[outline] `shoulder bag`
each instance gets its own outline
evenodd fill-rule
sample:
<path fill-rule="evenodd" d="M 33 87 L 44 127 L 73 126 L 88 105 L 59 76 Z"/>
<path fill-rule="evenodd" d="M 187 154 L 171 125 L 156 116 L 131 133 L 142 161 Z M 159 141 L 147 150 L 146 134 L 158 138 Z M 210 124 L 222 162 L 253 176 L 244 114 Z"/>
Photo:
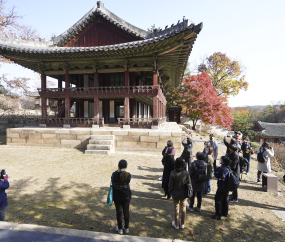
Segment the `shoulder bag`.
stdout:
<path fill-rule="evenodd" d="M 185 194 L 185 198 L 189 198 L 190 199 L 192 197 L 193 193 L 191 185 L 186 181 L 185 185 L 184 183 Z M 188 173 L 186 170 L 186 175 L 187 177 L 187 173 Z"/>
<path fill-rule="evenodd" d="M 113 180 L 113 176 L 114 172 L 113 171 L 111 178 L 110 186 L 109 191 L 107 197 L 107 205 L 110 206 L 112 205 L 113 201 L 113 183 L 112 185 Z"/>

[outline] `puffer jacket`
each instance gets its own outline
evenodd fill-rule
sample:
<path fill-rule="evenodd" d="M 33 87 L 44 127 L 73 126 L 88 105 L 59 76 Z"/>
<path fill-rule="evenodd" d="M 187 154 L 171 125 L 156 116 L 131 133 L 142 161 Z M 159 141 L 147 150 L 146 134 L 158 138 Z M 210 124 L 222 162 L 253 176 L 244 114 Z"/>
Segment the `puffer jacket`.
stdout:
<path fill-rule="evenodd" d="M 4 181 L 0 180 L 0 210 L 2 210 L 6 208 L 8 206 L 7 195 L 5 191 L 5 190 L 9 188 L 9 184 L 8 179 L 4 179 Z"/>
<path fill-rule="evenodd" d="M 183 200 L 186 198 L 185 195 L 185 185 L 186 183 L 190 185 L 191 187 L 191 182 L 189 173 L 187 172 L 189 171 L 181 170 L 173 170 L 170 175 L 169 186 L 168 185 L 169 191 L 169 192 L 172 196 L 173 199 L 178 200 Z"/>
<path fill-rule="evenodd" d="M 218 188 L 217 189 L 218 192 L 228 192 L 228 174 L 229 166 L 223 165 L 219 167 L 218 167 L 214 173 L 215 177 L 218 178 L 217 185 Z"/>

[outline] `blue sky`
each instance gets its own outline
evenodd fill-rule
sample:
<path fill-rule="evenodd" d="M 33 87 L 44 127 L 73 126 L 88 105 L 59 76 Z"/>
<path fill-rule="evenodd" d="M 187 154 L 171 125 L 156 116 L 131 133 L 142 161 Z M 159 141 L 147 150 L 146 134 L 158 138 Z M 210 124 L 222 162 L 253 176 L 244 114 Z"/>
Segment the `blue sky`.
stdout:
<path fill-rule="evenodd" d="M 285 51 L 285 0 L 273 0 L 269 1 L 259 0 L 179 0 L 175 1 L 149 0 L 140 1 L 114 0 L 103 1 L 105 7 L 120 17 L 134 25 L 143 29 L 147 29 L 154 24 L 162 28 L 182 20 L 183 16 L 196 24 L 203 22 L 204 26 L 197 39 L 189 59 L 191 65 L 198 64 L 203 57 L 208 56 L 216 52 L 226 53 L 228 57 L 240 61 L 246 68 L 246 79 L 249 83 L 249 89 L 245 92 L 241 91 L 238 96 L 230 98 L 229 106 L 265 105 L 284 100 L 285 80 L 283 73 L 285 63 L 284 59 Z M 75 23 L 87 12 L 97 4 L 95 0 L 51 0 L 47 1 L 31 0 L 7 0 L 6 7 L 15 6 L 18 13 L 24 17 L 19 22 L 37 29 L 42 37 L 49 40 L 53 34 L 59 35 Z M 27 69 L 10 65 L 1 65 L 0 74 L 8 73 L 12 76 L 23 76 L 32 78 L 39 86 L 40 80 L 36 80 L 36 75 Z"/>

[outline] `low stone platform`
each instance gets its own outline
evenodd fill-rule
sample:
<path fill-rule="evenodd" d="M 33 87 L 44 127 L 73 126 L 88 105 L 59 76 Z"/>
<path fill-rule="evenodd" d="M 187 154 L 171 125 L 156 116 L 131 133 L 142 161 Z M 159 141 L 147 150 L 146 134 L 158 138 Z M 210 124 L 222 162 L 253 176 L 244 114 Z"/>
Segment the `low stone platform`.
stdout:
<path fill-rule="evenodd" d="M 7 129 L 6 138 L 7 136 L 7 145 L 24 146 L 58 147 L 86 149 L 90 139 L 91 139 L 91 135 L 115 135 L 115 149 L 119 149 L 121 151 L 160 151 L 165 147 L 168 140 L 172 140 L 174 144 L 174 147 L 178 153 L 182 151 L 181 142 L 185 137 L 185 132 L 180 130 L 176 122 L 168 122 L 157 129 L 126 129 L 114 127 L 102 128 L 77 128 L 37 127 L 27 127 Z"/>

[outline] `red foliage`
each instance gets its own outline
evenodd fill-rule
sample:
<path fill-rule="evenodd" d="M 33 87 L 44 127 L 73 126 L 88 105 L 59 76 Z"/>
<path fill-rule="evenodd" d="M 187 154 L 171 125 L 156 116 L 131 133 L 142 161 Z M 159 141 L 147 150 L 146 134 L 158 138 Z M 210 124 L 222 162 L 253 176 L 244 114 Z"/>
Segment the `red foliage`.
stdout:
<path fill-rule="evenodd" d="M 206 124 L 216 124 L 228 128 L 230 131 L 230 127 L 233 122 L 232 110 L 226 103 L 227 99 L 225 97 L 217 96 L 218 95 L 213 86 L 211 80 L 207 74 L 204 72 L 201 74 L 185 77 L 183 78 L 181 87 L 176 92 L 178 103 L 190 110 L 190 117 L 194 120 L 201 120 Z M 195 124 L 193 120 L 194 126 Z"/>

